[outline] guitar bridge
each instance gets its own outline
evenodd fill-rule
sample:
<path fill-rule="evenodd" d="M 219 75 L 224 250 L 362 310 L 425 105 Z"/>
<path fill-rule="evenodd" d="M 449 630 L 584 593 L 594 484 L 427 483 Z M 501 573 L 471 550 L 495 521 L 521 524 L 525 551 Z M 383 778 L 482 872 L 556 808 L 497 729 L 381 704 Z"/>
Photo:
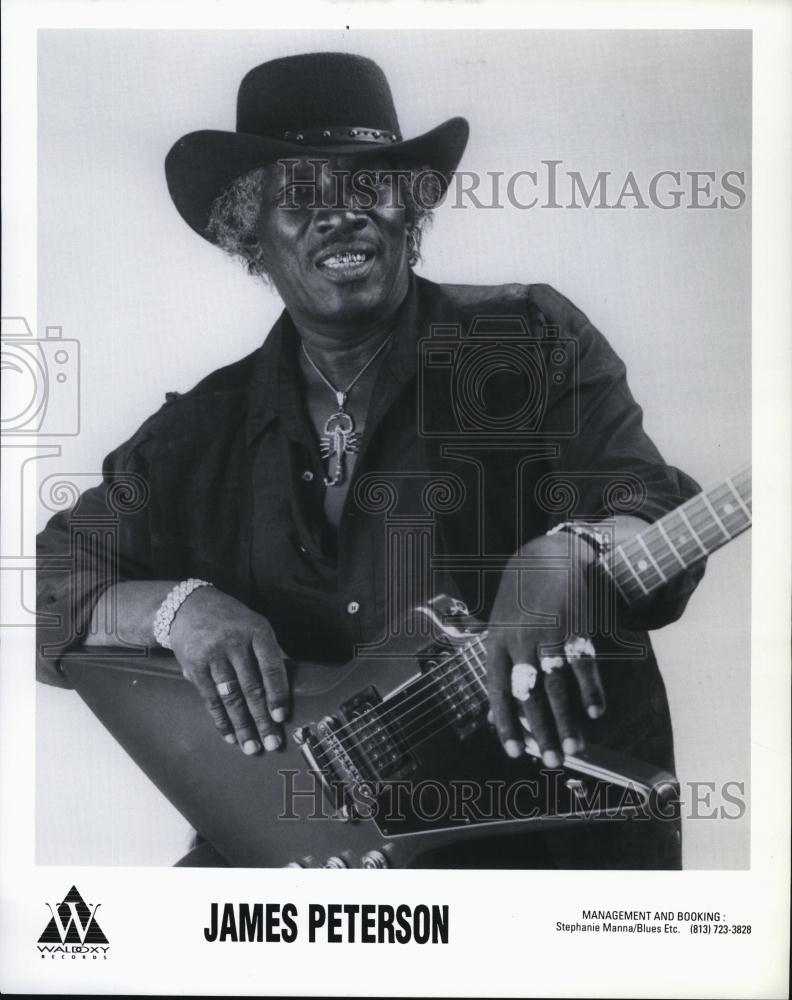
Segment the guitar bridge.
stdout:
<path fill-rule="evenodd" d="M 339 716 L 328 716 L 316 723 L 297 731 L 294 735 L 311 769 L 320 778 L 325 794 L 339 818 L 352 819 L 357 817 L 356 803 L 370 798 L 375 789 L 385 783 L 403 778 L 417 768 L 417 761 L 394 726 L 388 723 L 389 711 L 376 689 L 369 686 L 339 706 Z"/>

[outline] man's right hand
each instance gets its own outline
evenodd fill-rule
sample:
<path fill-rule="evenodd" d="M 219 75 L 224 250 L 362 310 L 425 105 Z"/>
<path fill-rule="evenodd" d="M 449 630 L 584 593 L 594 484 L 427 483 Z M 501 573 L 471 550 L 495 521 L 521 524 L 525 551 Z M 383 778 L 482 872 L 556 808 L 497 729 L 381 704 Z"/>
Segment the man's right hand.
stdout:
<path fill-rule="evenodd" d="M 228 743 L 237 743 L 245 754 L 277 749 L 282 741 L 279 724 L 286 720 L 289 704 L 289 686 L 283 656 L 269 621 L 232 597 L 212 587 L 203 587 L 192 592 L 177 611 L 169 631 L 172 648 L 186 678 L 196 686 L 216 727 Z"/>

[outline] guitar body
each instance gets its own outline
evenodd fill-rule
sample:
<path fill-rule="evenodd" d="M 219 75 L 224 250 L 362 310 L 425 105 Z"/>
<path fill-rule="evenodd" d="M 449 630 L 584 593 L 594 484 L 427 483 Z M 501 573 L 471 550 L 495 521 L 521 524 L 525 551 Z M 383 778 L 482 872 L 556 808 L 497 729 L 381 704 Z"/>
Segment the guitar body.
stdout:
<path fill-rule="evenodd" d="M 293 696 L 283 749 L 248 757 L 219 737 L 195 688 L 184 680 L 175 659 L 163 651 L 135 657 L 120 650 L 99 650 L 63 660 L 65 673 L 87 705 L 190 824 L 235 867 L 409 867 L 425 852 L 458 840 L 616 815 L 627 816 L 675 798 L 677 785 L 671 775 L 594 747 L 566 760 L 564 769 L 545 770 L 526 741 L 526 755 L 515 761 L 507 758 L 486 718 L 487 702 L 483 684 L 461 653 L 471 649 L 471 631 L 449 628 L 440 640 L 417 636 L 390 653 L 341 665 L 288 664 Z"/>

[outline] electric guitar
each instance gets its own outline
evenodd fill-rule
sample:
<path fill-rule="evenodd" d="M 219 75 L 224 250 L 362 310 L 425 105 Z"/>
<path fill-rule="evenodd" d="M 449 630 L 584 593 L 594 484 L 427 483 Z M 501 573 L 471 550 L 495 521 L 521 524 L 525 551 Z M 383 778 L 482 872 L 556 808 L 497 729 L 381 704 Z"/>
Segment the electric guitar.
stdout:
<path fill-rule="evenodd" d="M 460 601 L 440 596 L 420 607 L 403 633 L 375 655 L 340 665 L 288 663 L 293 700 L 287 745 L 279 751 L 248 757 L 219 739 L 196 689 L 185 681 L 175 658 L 161 650 L 136 657 L 124 650 L 102 649 L 62 661 L 67 677 L 89 707 L 190 824 L 235 867 L 409 867 L 425 852 L 465 837 L 481 837 L 562 823 L 640 814 L 672 815 L 678 792 L 674 776 L 599 746 L 566 757 L 562 769 L 544 769 L 533 737 L 526 731 L 524 757 L 508 759 L 487 721 L 484 652 L 485 627 L 471 618 Z M 746 530 L 751 524 L 751 477 L 749 468 L 689 500 L 607 555 L 603 567 L 624 599 L 632 604 Z"/>

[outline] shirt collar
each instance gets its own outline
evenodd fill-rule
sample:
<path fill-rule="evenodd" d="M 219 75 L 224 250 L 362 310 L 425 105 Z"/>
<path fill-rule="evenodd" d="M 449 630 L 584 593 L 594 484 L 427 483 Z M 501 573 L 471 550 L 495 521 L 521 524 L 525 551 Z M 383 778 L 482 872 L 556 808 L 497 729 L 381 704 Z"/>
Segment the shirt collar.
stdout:
<path fill-rule="evenodd" d="M 248 420 L 248 443 L 252 442 L 273 421 L 280 419 L 291 436 L 302 439 L 306 425 L 298 380 L 298 365 L 296 354 L 299 336 L 288 312 L 284 309 L 258 352 L 249 389 Z M 446 301 L 440 287 L 411 273 L 408 292 L 400 308 L 395 334 L 383 360 L 377 389 L 368 420 L 375 423 L 388 407 L 398 389 L 413 377 L 417 370 L 420 341 L 429 336 L 432 324 L 450 320 L 443 305 Z"/>
<path fill-rule="evenodd" d="M 279 410 L 278 389 L 278 373 L 281 363 L 282 346 L 284 325 L 289 320 L 285 309 L 270 331 L 257 353 L 249 386 L 248 401 L 247 438 L 249 444 L 263 432 L 270 423 L 277 419 Z"/>

